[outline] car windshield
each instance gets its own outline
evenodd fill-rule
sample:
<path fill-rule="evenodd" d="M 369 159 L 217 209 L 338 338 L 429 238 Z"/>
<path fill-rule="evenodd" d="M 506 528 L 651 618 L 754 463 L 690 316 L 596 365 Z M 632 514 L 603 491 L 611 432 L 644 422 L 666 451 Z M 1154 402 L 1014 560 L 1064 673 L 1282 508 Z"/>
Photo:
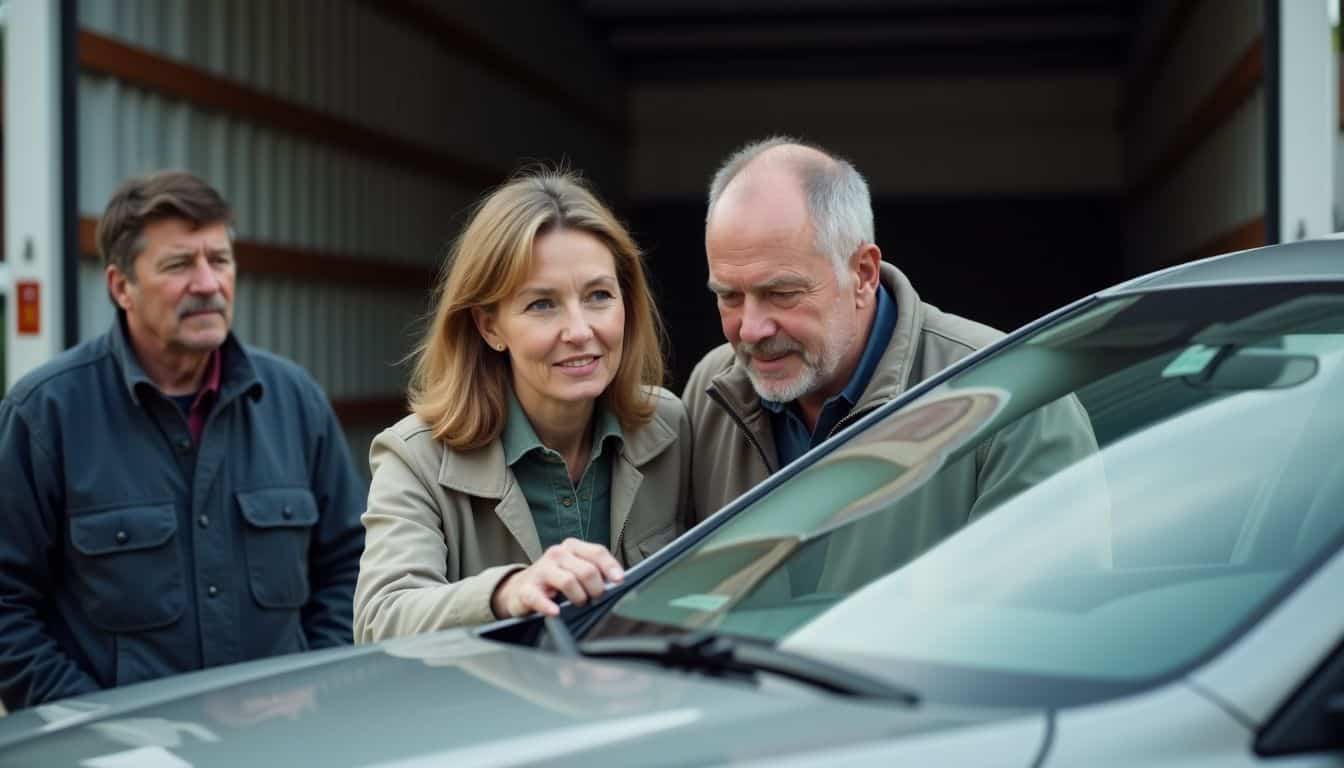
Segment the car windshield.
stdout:
<path fill-rule="evenodd" d="M 1344 516 L 1344 295 L 1333 285 L 1213 286 L 1123 296 L 1091 304 L 995 353 L 909 404 L 863 424 L 622 597 L 592 630 L 589 637 L 710 630 L 917 681 L 945 698 L 1021 704 L 1086 700 L 1140 687 L 1177 673 L 1237 635 L 1339 542 Z"/>

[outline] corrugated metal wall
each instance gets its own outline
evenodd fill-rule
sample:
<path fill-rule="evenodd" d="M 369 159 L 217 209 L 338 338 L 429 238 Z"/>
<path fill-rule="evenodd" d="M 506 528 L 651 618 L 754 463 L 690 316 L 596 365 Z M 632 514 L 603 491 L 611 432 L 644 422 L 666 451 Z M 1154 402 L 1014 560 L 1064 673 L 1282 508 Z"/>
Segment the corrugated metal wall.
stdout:
<path fill-rule="evenodd" d="M 80 0 L 80 28 L 192 66 L 293 104 L 324 113 L 434 152 L 449 153 L 497 171 L 501 182 L 521 158 L 550 159 L 588 157 L 597 167 L 615 168 L 619 150 L 590 135 L 581 117 L 559 109 L 445 49 L 441 43 L 356 0 Z M 113 78 L 85 70 L 80 80 L 79 202 L 82 216 L 96 218 L 120 180 L 159 168 L 186 168 L 211 181 L 234 206 L 238 240 L 300 248 L 373 262 L 436 268 L 464 209 L 481 192 L 481 179 L 447 179 L 442 171 L 412 168 L 311 137 L 297 136 L 229 114 L 143 90 Z M 409 349 L 428 301 L 429 285 L 372 289 L 347 283 L 243 273 L 238 280 L 235 329 L 240 338 L 293 359 L 311 371 L 334 401 L 397 398 L 404 393 L 404 370 L 396 365 Z M 80 279 L 80 338 L 102 333 L 113 319 L 100 266 L 85 260 Z M 369 439 L 384 425 L 347 423 L 347 433 L 362 469 Z"/>
<path fill-rule="evenodd" d="M 116 81 L 85 74 L 80 83 L 81 137 L 81 209 L 97 213 L 116 183 L 127 175 L 163 167 L 186 167 L 204 174 L 227 194 L 237 210 L 239 237 L 366 254 L 371 258 L 435 264 L 445 218 L 465 205 L 477 191 L 327 147 L 126 87 Z M 359 4 L 308 0 L 242 0 L 194 2 L 183 0 L 84 0 L 80 4 L 80 26 L 192 64 L 283 99 L 434 147 L 445 145 L 423 105 L 433 103 L 435 86 L 416 74 L 433 71 L 434 51 Z M 361 58 L 379 62 L 379 74 L 358 66 Z M 406 93 L 413 83 L 422 93 Z"/>

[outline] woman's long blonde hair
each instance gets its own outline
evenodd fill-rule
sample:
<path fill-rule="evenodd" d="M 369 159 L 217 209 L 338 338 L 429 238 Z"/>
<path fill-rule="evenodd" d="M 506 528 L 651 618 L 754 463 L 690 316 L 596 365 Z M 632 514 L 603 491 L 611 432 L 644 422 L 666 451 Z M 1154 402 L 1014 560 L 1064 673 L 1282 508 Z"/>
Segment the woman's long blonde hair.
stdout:
<path fill-rule="evenodd" d="M 491 193 L 479 203 L 469 223 L 452 246 L 436 288 L 437 302 L 432 321 L 416 351 L 409 392 L 411 409 L 432 428 L 434 436 L 455 450 L 471 450 L 495 440 L 503 431 L 510 374 L 508 357 L 489 348 L 471 318 L 474 306 L 491 310 L 521 287 L 533 268 L 533 245 L 538 236 L 557 229 L 579 230 L 595 236 L 612 252 L 625 311 L 623 353 L 618 370 L 603 397 L 624 428 L 629 429 L 649 421 L 656 406 L 643 384 L 662 384 L 664 369 L 661 323 L 646 281 L 639 249 L 626 229 L 584 184 L 580 177 L 568 172 L 545 170 L 522 174 Z"/>

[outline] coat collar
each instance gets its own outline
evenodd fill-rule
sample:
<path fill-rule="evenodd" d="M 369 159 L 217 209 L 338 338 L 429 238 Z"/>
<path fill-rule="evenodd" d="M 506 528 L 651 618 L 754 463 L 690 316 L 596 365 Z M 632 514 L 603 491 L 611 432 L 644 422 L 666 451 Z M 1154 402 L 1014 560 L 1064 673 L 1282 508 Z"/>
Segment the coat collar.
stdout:
<path fill-rule="evenodd" d="M 502 441 L 498 438 L 487 445 L 468 451 L 444 450 L 437 481 L 445 488 L 471 496 L 500 500 L 494 511 L 531 560 L 535 561 L 542 553 L 539 536 L 524 495 L 508 466 Z M 612 551 L 617 554 L 623 529 L 631 513 L 643 476 L 639 469 L 671 446 L 677 440 L 677 431 L 656 411 L 649 422 L 627 432 L 613 460 L 610 503 Z"/>
<path fill-rule="evenodd" d="M 245 393 L 258 400 L 263 394 L 264 389 L 246 349 L 230 330 L 219 350 L 219 393 L 216 402 L 221 403 Z M 159 390 L 140 364 L 130 341 L 124 313 L 119 311 L 108 334 L 112 356 L 116 362 L 130 398 L 137 406 L 141 405 L 140 392 L 146 387 Z"/>
<path fill-rule="evenodd" d="M 515 484 L 509 471 L 502 440 L 498 438 L 485 446 L 467 451 L 444 450 L 437 481 L 446 488 L 473 496 L 498 499 L 504 498 L 510 484 Z M 653 460 L 676 441 L 678 432 L 656 411 L 649 422 L 626 432 L 617 455 L 619 459 L 636 467 L 642 466 Z"/>
<path fill-rule="evenodd" d="M 877 368 L 854 409 L 859 411 L 894 398 L 906 389 L 914 366 L 919 338 L 923 332 L 924 312 L 922 303 L 909 280 L 893 265 L 884 262 L 881 266 L 881 280 L 895 299 L 897 316 L 894 330 L 886 350 L 880 359 Z"/>

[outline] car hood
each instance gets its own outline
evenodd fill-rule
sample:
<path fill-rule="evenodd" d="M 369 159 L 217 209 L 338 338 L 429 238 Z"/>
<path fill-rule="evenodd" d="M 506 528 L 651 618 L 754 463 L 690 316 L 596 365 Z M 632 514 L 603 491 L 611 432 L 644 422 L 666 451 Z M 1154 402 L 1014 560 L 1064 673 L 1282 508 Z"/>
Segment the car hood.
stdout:
<path fill-rule="evenodd" d="M 867 703 L 821 694 L 781 681 L 764 680 L 757 686 L 666 671 L 650 665 L 569 658 L 490 641 L 460 630 L 364 647 L 299 655 L 201 672 L 67 700 L 0 718 L 0 766 L 234 766 L 255 760 L 288 766 L 381 765 L 592 765 L 712 764 L 768 758 L 970 726 L 1015 715 L 1025 718 L 1020 761 L 1001 753 L 995 757 L 1027 766 L 1040 749 L 1041 715 Z"/>

